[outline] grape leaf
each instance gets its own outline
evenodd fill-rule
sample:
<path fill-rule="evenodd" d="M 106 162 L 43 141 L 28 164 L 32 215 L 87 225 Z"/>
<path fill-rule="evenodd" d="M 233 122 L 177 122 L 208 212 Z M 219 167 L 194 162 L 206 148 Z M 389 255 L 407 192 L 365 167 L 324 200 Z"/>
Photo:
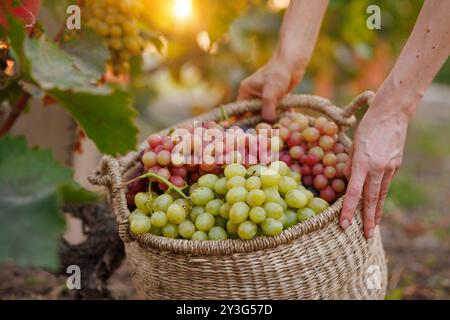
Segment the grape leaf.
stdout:
<path fill-rule="evenodd" d="M 73 181 L 66 184 L 62 185 L 60 189 L 63 195 L 64 204 L 81 204 L 97 202 L 100 198 L 98 194 L 90 192 L 83 188 L 78 184 Z"/>
<path fill-rule="evenodd" d="M 55 270 L 58 266 L 58 258 L 57 254 L 58 240 L 64 228 L 64 220 L 60 210 L 63 198 L 61 185 L 71 183 L 72 171 L 68 168 L 63 167 L 53 159 L 50 151 L 28 150 L 24 138 L 13 138 L 6 136 L 0 140 L 0 262 L 13 261 L 19 265 L 45 267 Z"/>
<path fill-rule="evenodd" d="M 111 91 L 106 87 L 99 87 L 95 85 L 96 80 L 91 73 L 85 73 L 77 64 L 74 58 L 70 56 L 62 50 L 54 43 L 48 40 L 44 35 L 37 39 L 32 39 L 26 38 L 24 42 L 24 52 L 31 66 L 31 76 L 43 89 L 48 90 L 54 89 L 63 90 L 69 90 L 104 93 Z"/>
<path fill-rule="evenodd" d="M 94 80 L 99 80 L 105 72 L 107 60 L 110 58 L 110 53 L 105 43 L 101 37 L 92 32 L 86 31 L 79 38 L 75 37 L 71 40 L 64 43 L 63 48 L 75 61 L 78 68 L 85 74 L 90 75 Z"/>
<path fill-rule="evenodd" d="M 64 106 L 67 111 L 74 117 L 85 132 L 95 143 L 102 152 L 114 155 L 118 153 L 122 154 L 126 152 L 134 149 L 137 143 L 137 129 L 133 119 L 137 114 L 136 110 L 131 106 L 131 97 L 128 93 L 118 89 L 114 90 L 113 94 L 106 95 L 96 94 L 88 92 L 76 92 L 57 90 L 55 89 L 48 92 L 50 96 Z"/>

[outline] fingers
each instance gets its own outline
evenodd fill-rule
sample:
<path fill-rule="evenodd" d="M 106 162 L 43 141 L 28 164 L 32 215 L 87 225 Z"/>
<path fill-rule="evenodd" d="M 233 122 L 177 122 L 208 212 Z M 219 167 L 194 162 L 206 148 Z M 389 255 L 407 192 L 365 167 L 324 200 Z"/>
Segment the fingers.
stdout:
<path fill-rule="evenodd" d="M 355 211 L 360 199 L 364 184 L 367 175 L 367 171 L 362 169 L 363 168 L 356 163 L 359 161 L 354 161 L 352 167 L 351 171 L 351 175 L 344 198 L 343 206 L 340 218 L 340 223 L 341 227 L 345 230 L 351 224 L 353 217 Z"/>
<path fill-rule="evenodd" d="M 262 99 L 262 115 L 263 119 L 264 119 L 271 122 L 276 120 L 276 108 L 279 94 L 278 93 L 274 86 L 266 85 L 263 90 Z"/>
<path fill-rule="evenodd" d="M 384 203 L 388 193 L 389 186 L 392 180 L 395 173 L 395 169 L 392 167 L 388 167 L 384 174 L 380 189 L 380 191 L 375 214 L 375 224 L 379 224 L 381 218 L 382 212 L 384 205 Z"/>
<path fill-rule="evenodd" d="M 379 198 L 381 185 L 383 177 L 383 168 L 376 166 L 371 168 L 371 171 L 367 177 L 365 182 L 364 191 L 364 205 L 362 215 L 364 228 L 364 232 L 367 239 L 372 238 L 374 233 L 375 223 L 376 210 Z"/>

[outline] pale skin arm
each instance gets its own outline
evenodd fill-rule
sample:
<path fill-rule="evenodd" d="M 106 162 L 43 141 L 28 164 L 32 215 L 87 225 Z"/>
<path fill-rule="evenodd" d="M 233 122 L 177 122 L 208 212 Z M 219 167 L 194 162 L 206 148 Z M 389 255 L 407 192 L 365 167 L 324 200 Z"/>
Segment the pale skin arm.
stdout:
<path fill-rule="evenodd" d="M 389 186 L 396 171 L 401 163 L 408 124 L 418 104 L 429 85 L 450 54 L 450 0 L 426 0 L 423 6 L 415 26 L 392 71 L 380 87 L 356 131 L 352 153 L 347 166 L 350 178 L 344 200 L 340 221 L 341 226 L 345 229 L 351 224 L 357 204 L 364 195 L 363 213 L 364 231 L 367 238 L 373 237 L 374 227 L 380 220 L 384 203 Z"/>
<path fill-rule="evenodd" d="M 243 81 L 241 83 L 238 99 L 261 98 L 263 106 L 262 111 L 263 118 L 269 121 L 275 120 L 275 112 L 277 101 L 290 91 L 302 80 L 306 67 L 310 60 L 320 29 L 321 24 L 328 4 L 328 0 L 292 0 L 290 5 L 286 12 L 282 23 L 278 45 L 269 62 Z"/>

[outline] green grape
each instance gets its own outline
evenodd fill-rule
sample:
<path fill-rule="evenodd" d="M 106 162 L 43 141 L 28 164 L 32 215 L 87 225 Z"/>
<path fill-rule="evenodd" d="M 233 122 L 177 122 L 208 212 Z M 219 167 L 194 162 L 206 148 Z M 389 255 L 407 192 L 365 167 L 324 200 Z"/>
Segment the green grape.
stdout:
<path fill-rule="evenodd" d="M 227 233 L 224 228 L 217 226 L 215 226 L 210 229 L 208 233 L 208 236 L 210 240 L 225 240 L 228 238 Z"/>
<path fill-rule="evenodd" d="M 170 238 L 174 238 L 174 239 L 178 237 L 178 226 L 174 224 L 170 223 L 168 223 L 168 224 L 161 228 L 161 232 L 164 237 Z"/>
<path fill-rule="evenodd" d="M 248 176 L 253 176 L 255 175 L 260 176 L 261 174 L 262 169 L 263 171 L 264 166 L 259 164 L 255 164 L 257 165 L 253 165 L 248 168 L 246 174 Z"/>
<path fill-rule="evenodd" d="M 168 194 L 163 194 L 155 198 L 152 204 L 152 209 L 155 211 L 163 211 L 163 212 L 167 211 L 167 209 L 173 202 L 173 197 Z"/>
<path fill-rule="evenodd" d="M 237 232 L 240 238 L 246 240 L 252 239 L 256 234 L 258 229 L 256 224 L 250 221 L 243 221 L 238 227 L 238 228 Z"/>
<path fill-rule="evenodd" d="M 235 176 L 238 176 L 245 177 L 246 171 L 245 167 L 244 166 L 240 164 L 234 163 L 235 164 L 230 164 L 226 166 L 224 170 L 224 174 L 227 179 L 229 179 Z"/>
<path fill-rule="evenodd" d="M 255 207 L 260 206 L 264 203 L 266 197 L 264 191 L 257 189 L 253 189 L 255 190 L 252 190 L 247 194 L 246 201 L 251 207 Z"/>
<path fill-rule="evenodd" d="M 264 205 L 264 209 L 266 213 L 268 218 L 279 219 L 283 214 L 283 208 L 277 203 L 273 202 L 269 202 Z"/>
<path fill-rule="evenodd" d="M 299 209 L 297 214 L 297 218 L 299 222 L 303 222 L 309 218 L 314 216 L 316 214 L 314 210 L 310 208 L 306 207 L 302 209 Z"/>
<path fill-rule="evenodd" d="M 281 178 L 280 174 L 276 171 L 271 169 L 263 169 L 261 173 L 261 181 L 262 187 L 266 188 L 269 187 L 273 187 L 278 186 L 279 182 L 280 182 Z"/>
<path fill-rule="evenodd" d="M 214 190 L 215 186 L 215 184 L 219 179 L 216 175 L 212 174 L 205 174 L 198 179 L 198 184 L 202 187 L 204 187 Z"/>
<path fill-rule="evenodd" d="M 130 229 L 133 233 L 138 234 L 147 233 L 151 228 L 151 222 L 149 217 L 144 215 L 136 215 L 132 220 L 130 224 Z"/>
<path fill-rule="evenodd" d="M 208 240 L 208 236 L 205 232 L 201 231 L 195 231 L 191 238 L 191 240 Z"/>
<path fill-rule="evenodd" d="M 282 214 L 280 218 L 276 219 L 277 220 L 281 222 L 283 226 L 284 229 L 284 225 L 286 224 L 286 215 L 284 214 Z"/>
<path fill-rule="evenodd" d="M 242 202 L 246 200 L 247 195 L 248 191 L 243 187 L 236 187 L 238 188 L 233 188 L 228 191 L 226 195 L 226 201 L 231 204 L 234 204 L 238 202 Z"/>
<path fill-rule="evenodd" d="M 226 224 L 226 229 L 228 233 L 232 234 L 236 234 L 238 229 L 239 224 L 236 224 L 232 222 L 229 219 Z"/>
<path fill-rule="evenodd" d="M 146 193 L 140 192 L 135 195 L 134 200 L 136 207 L 140 210 L 145 213 L 147 213 L 149 212 L 150 198 L 148 194 Z"/>
<path fill-rule="evenodd" d="M 268 202 L 274 202 L 279 203 L 281 197 L 277 189 L 275 188 L 265 188 L 263 190 L 265 194 L 265 201 Z"/>
<path fill-rule="evenodd" d="M 301 182 L 301 178 L 302 178 L 301 174 L 296 171 L 292 170 L 291 171 L 289 175 L 289 177 L 293 178 L 296 182 L 297 184 Z"/>
<path fill-rule="evenodd" d="M 290 171 L 289 167 L 288 166 L 285 162 L 281 161 L 276 161 L 270 164 L 269 168 L 276 171 L 282 176 L 288 175 Z"/>
<path fill-rule="evenodd" d="M 187 215 L 186 211 L 181 205 L 177 204 L 174 203 L 169 206 L 166 213 L 169 222 L 175 224 L 179 224 L 185 220 Z"/>
<path fill-rule="evenodd" d="M 279 191 L 284 194 L 287 194 L 288 192 L 297 188 L 298 184 L 294 179 L 288 176 L 282 176 L 281 180 L 279 184 Z"/>
<path fill-rule="evenodd" d="M 196 182 L 192 184 L 189 189 L 189 195 L 193 195 L 191 194 L 200 187 L 199 183 L 197 182 Z"/>
<path fill-rule="evenodd" d="M 216 216 L 215 219 L 215 226 L 219 226 L 223 228 L 225 228 L 226 227 L 227 219 L 224 218 L 220 216 Z"/>
<path fill-rule="evenodd" d="M 251 176 L 246 180 L 245 185 L 246 189 L 249 191 L 256 189 L 260 189 L 261 187 L 261 180 L 259 177 L 255 176 Z"/>
<path fill-rule="evenodd" d="M 183 198 L 180 198 L 176 200 L 175 199 L 174 203 L 177 204 L 181 205 L 185 210 L 188 210 L 190 205 L 189 201 Z"/>
<path fill-rule="evenodd" d="M 205 208 L 201 206 L 195 206 L 191 209 L 190 216 L 191 221 L 195 223 L 197 217 L 201 214 L 205 212 Z"/>
<path fill-rule="evenodd" d="M 220 208 L 224 202 L 220 199 L 213 199 L 207 203 L 205 207 L 205 211 L 215 216 L 218 215 L 219 215 L 220 209 Z"/>
<path fill-rule="evenodd" d="M 285 211 L 285 222 L 283 225 L 285 229 L 297 224 L 297 212 L 296 212 L 293 210 L 289 209 Z"/>
<path fill-rule="evenodd" d="M 266 214 L 265 210 L 261 207 L 254 207 L 250 210 L 249 215 L 249 219 L 253 222 L 257 224 L 259 224 L 263 222 L 266 218 Z"/>
<path fill-rule="evenodd" d="M 200 206 L 203 206 L 207 204 L 210 200 L 214 199 L 214 193 L 211 189 L 204 187 L 200 187 L 193 192 L 190 197 L 193 204 Z"/>
<path fill-rule="evenodd" d="M 229 179 L 228 180 L 226 185 L 228 189 L 231 189 L 237 187 L 244 187 L 246 182 L 245 178 L 241 176 L 234 176 Z"/>
<path fill-rule="evenodd" d="M 310 191 L 306 189 L 302 190 L 302 191 L 306 198 L 308 203 L 314 198 L 314 194 Z"/>
<path fill-rule="evenodd" d="M 155 235 L 160 236 L 162 235 L 162 231 L 161 228 L 156 227 L 152 225 L 152 226 L 149 232 Z"/>
<path fill-rule="evenodd" d="M 280 198 L 278 202 L 277 203 L 282 207 L 284 211 L 287 210 L 288 206 L 286 202 L 283 198 Z"/>
<path fill-rule="evenodd" d="M 244 221 L 248 218 L 249 211 L 250 209 L 248 205 L 244 202 L 237 202 L 232 205 L 232 206 L 229 213 L 229 220 L 234 223 L 238 224 Z"/>
<path fill-rule="evenodd" d="M 303 192 L 303 191 L 308 190 L 302 185 L 298 185 L 297 188 L 297 190 L 299 190 Z"/>
<path fill-rule="evenodd" d="M 229 218 L 229 212 L 231 208 L 231 205 L 227 202 L 222 204 L 219 211 L 219 215 L 224 218 L 227 219 Z"/>
<path fill-rule="evenodd" d="M 128 220 L 131 224 L 131 222 L 135 217 L 140 215 L 145 216 L 146 216 L 146 214 L 140 210 L 139 209 L 135 209 L 128 217 Z"/>
<path fill-rule="evenodd" d="M 285 196 L 285 200 L 288 206 L 294 208 L 303 208 L 307 203 L 307 199 L 303 192 L 297 189 L 288 192 Z"/>
<path fill-rule="evenodd" d="M 313 198 L 313 199 L 309 201 L 308 206 L 310 208 L 316 212 L 317 213 L 319 213 L 323 211 L 329 207 L 329 205 L 324 199 L 316 197 Z"/>
<path fill-rule="evenodd" d="M 195 225 L 198 230 L 201 231 L 207 232 L 208 231 L 213 227 L 215 223 L 215 219 L 214 216 L 208 213 L 201 213 L 197 218 L 195 222 Z"/>
<path fill-rule="evenodd" d="M 283 224 L 279 221 L 275 219 L 271 218 L 268 218 L 262 222 L 261 227 L 262 230 L 265 235 L 271 236 L 275 236 L 280 234 L 283 230 Z"/>
<path fill-rule="evenodd" d="M 227 180 L 224 176 L 223 178 L 218 179 L 215 184 L 214 189 L 215 192 L 222 195 L 226 194 L 227 190 L 228 192 L 227 185 Z"/>
<path fill-rule="evenodd" d="M 196 228 L 194 224 L 191 220 L 185 220 L 179 224 L 178 227 L 178 232 L 180 236 L 186 239 L 190 239 L 192 237 L 196 230 Z"/>
<path fill-rule="evenodd" d="M 151 215 L 150 219 L 153 226 L 160 228 L 164 226 L 168 223 L 168 219 L 166 213 L 165 213 L 161 211 L 156 211 Z"/>

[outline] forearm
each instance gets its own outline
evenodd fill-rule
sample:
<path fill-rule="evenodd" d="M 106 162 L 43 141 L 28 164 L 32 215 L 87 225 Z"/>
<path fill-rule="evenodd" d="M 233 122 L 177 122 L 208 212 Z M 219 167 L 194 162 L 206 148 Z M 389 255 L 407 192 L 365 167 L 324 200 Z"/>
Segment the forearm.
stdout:
<path fill-rule="evenodd" d="M 316 42 L 318 37 L 322 21 L 328 5 L 328 0 L 292 0 L 290 5 L 285 14 L 282 24 L 280 32 L 279 42 L 273 56 L 283 61 L 292 63 L 292 68 L 305 68 L 310 59 Z"/>
<path fill-rule="evenodd" d="M 416 106 L 422 97 L 431 82 L 450 54 L 450 1 L 446 0 L 428 0 L 424 3 L 415 26 L 394 67 L 389 75 L 379 89 L 372 105 L 377 108 L 399 108 L 400 113 L 405 115 L 409 119 L 415 110 Z"/>

